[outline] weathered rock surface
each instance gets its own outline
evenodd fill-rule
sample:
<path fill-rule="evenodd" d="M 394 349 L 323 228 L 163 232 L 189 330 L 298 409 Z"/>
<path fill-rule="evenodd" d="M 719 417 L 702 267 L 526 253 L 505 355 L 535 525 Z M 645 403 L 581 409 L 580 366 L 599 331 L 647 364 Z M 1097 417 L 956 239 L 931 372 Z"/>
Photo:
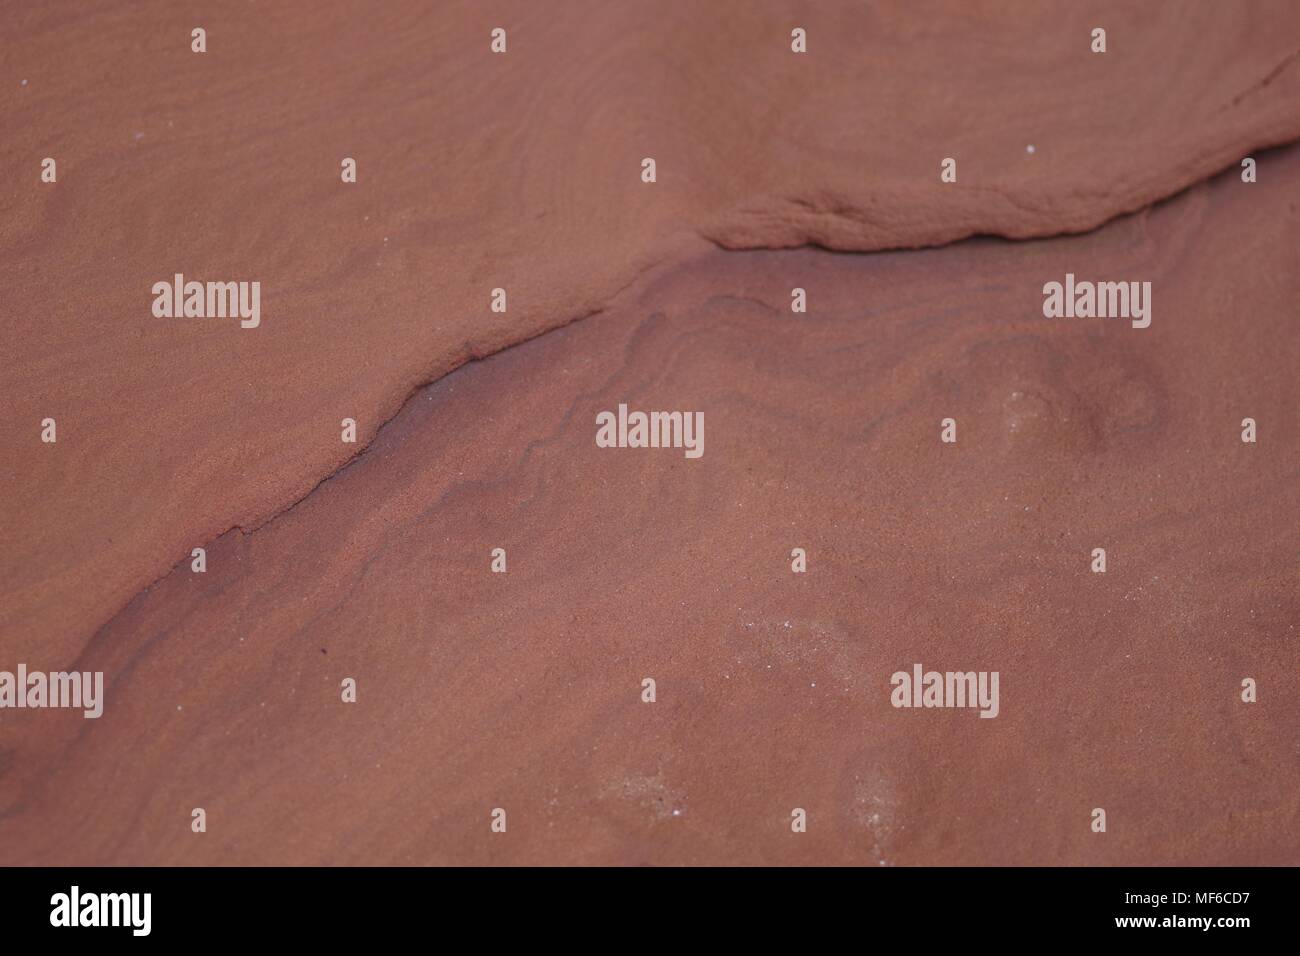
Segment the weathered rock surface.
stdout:
<path fill-rule="evenodd" d="M 0 12 L 3 66 L 0 223 L 6 329 L 0 397 L 0 661 L 39 657 L 62 666 L 129 600 L 201 544 L 234 527 L 252 530 L 303 496 L 346 461 L 413 392 L 461 364 L 608 306 L 619 291 L 652 267 L 684 261 L 710 242 L 734 248 L 815 244 L 861 250 L 932 245 L 983 232 L 1019 238 L 1085 229 L 1179 190 L 1257 148 L 1300 136 L 1300 16 L 1292 3 L 1002 4 L 518 3 L 514 5 L 308 2 L 221 6 L 202 17 L 160 0 L 76 11 L 16 4 Z M 150 287 L 178 272 L 200 279 L 261 281 L 263 325 L 242 331 L 234 321 L 153 318 Z M 343 417 L 358 421 L 360 445 L 338 441 Z M 58 445 L 39 444 L 39 422 L 57 419 Z M 489 52 L 489 31 L 508 29 L 508 53 Z M 939 162 L 958 159 L 958 183 L 939 183 Z M 809 53 L 791 54 L 790 30 L 807 29 Z M 1089 51 L 1092 27 L 1108 29 L 1107 53 Z M 494 287 L 508 289 L 508 313 L 488 310 Z M 57 159 L 58 183 L 40 183 L 40 161 Z M 342 158 L 357 159 L 359 182 L 340 182 Z M 207 53 L 190 52 L 190 30 L 207 29 Z M 656 158 L 658 182 L 641 183 L 640 161 Z"/>
<path fill-rule="evenodd" d="M 1260 155 L 1260 182 L 1246 186 L 1235 172 L 1085 236 L 1022 243 L 980 238 L 941 249 L 849 256 L 814 250 L 733 253 L 714 249 L 646 273 L 602 314 L 460 369 L 417 393 L 362 456 L 254 532 L 231 531 L 210 544 L 206 575 L 180 567 L 134 599 L 73 656 L 55 663 L 106 672 L 108 701 L 99 721 L 60 712 L 6 712 L 0 723 L 0 855 L 6 863 L 1071 863 L 1294 864 L 1300 775 L 1296 751 L 1300 543 L 1295 251 L 1300 240 L 1300 149 Z M 1153 281 L 1152 327 L 1139 331 L 1120 319 L 1044 319 L 1041 285 L 1065 275 Z M 917 662 L 938 670 L 999 670 L 1001 714 L 891 708 L 889 676 Z M 706 412 L 706 453 L 595 447 L 595 415 L 618 405 Z M 791 287 L 808 289 L 810 313 L 790 314 Z M 508 810 L 508 833 L 489 833 L 491 808 Z M 958 420 L 958 443 L 939 442 L 941 418 Z M 1242 678 L 1259 682 L 1259 704 L 1239 701 Z M 1258 420 L 1259 443 L 1240 442 L 1241 419 Z M 492 548 L 507 549 L 508 573 L 489 572 Z M 1092 808 L 1107 809 L 1108 833 L 1089 832 Z M 1108 549 L 1108 573 L 1088 570 L 1094 547 Z M 790 833 L 793 808 L 808 810 L 808 833 Z M 208 833 L 191 834 L 189 813 L 206 808 Z M 808 573 L 791 573 L 793 547 L 808 550 Z M 340 702 L 343 678 L 357 680 L 357 703 Z M 643 678 L 657 680 L 657 702 L 640 702 Z M 141 502 L 181 516 L 180 502 Z"/>

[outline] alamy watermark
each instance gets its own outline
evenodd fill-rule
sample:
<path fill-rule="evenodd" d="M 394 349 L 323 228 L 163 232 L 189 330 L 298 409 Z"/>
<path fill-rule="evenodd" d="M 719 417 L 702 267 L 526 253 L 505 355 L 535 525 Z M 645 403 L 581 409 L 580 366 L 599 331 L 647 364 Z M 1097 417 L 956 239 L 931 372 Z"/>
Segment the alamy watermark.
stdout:
<path fill-rule="evenodd" d="M 171 282 L 161 281 L 154 283 L 151 291 L 155 297 L 152 309 L 154 317 L 215 318 L 238 317 L 242 328 L 257 328 L 260 324 L 260 281 L 210 281 L 205 283 L 197 281 L 186 281 L 182 273 L 176 273 Z"/>
<path fill-rule="evenodd" d="M 602 411 L 596 415 L 597 432 L 594 440 L 599 448 L 682 448 L 686 458 L 696 459 L 702 457 L 704 450 L 704 412 L 628 411 L 627 404 L 619 403 L 617 412 Z"/>
<path fill-rule="evenodd" d="M 895 672 L 891 678 L 891 703 L 896 708 L 956 708 L 961 707 L 980 708 L 980 718 L 996 718 L 1000 712 L 999 691 L 1000 673 L 996 671 L 940 672 L 933 671 L 923 672 L 922 664 L 914 663 L 911 673 L 904 671 Z"/>
<path fill-rule="evenodd" d="M 72 885 L 69 893 L 56 893 L 51 898 L 50 925 L 56 927 L 129 927 L 136 937 L 148 936 L 151 931 L 151 893 L 83 893 L 77 885 Z"/>
<path fill-rule="evenodd" d="M 103 672 L 29 672 L 25 663 L 19 663 L 16 672 L 0 671 L 0 708 L 66 708 L 83 709 L 83 717 L 92 719 L 100 717 L 103 711 Z"/>
<path fill-rule="evenodd" d="M 1133 328 L 1148 328 L 1151 323 L 1151 281 L 1096 282 L 1086 281 L 1076 282 L 1074 273 L 1066 273 L 1064 284 L 1052 280 L 1043 286 L 1043 315 L 1048 318 L 1129 318 Z"/>

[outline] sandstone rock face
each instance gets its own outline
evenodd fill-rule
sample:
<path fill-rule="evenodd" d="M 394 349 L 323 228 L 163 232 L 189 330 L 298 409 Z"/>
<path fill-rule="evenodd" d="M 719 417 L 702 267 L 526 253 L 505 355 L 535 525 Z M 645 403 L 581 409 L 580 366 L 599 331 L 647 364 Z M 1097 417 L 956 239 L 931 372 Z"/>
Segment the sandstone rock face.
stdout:
<path fill-rule="evenodd" d="M 172 4 L 145 2 L 71 19 L 35 8 L 0 12 L 7 57 L 0 234 L 7 322 L 0 431 L 0 665 L 105 672 L 105 715 L 6 709 L 0 722 L 0 863 L 1287 863 L 1296 860 L 1296 587 L 1300 561 L 1295 313 L 1300 151 L 1276 147 L 1300 136 L 1300 16 L 1292 4 L 643 4 L 471 5 L 293 3 L 224 10 L 202 25 Z M 891 708 L 890 675 L 913 664 L 1001 671 L 1000 717 Z M 1066 276 L 1152 282 L 1153 322 L 1043 318 L 1042 285 Z M 596 447 L 595 415 L 618 406 L 705 411 L 706 452 Z M 156 318 L 150 288 L 179 272 L 200 280 L 260 280 L 262 320 Z M 509 839 L 487 838 L 491 808 L 509 808 Z M 1086 826 L 1096 805 L 1117 821 L 1101 841 Z M 1245 676 L 1267 689 L 1267 706 L 1239 702 Z M 207 808 L 210 833 L 192 840 L 193 806 Z M 790 52 L 792 28 L 808 30 L 808 54 Z M 793 807 L 808 810 L 808 833 L 790 833 Z M 39 441 L 43 418 L 58 420 L 58 443 Z M 1243 418 L 1259 422 L 1258 444 L 1239 440 Z M 39 181 L 45 156 L 58 159 L 58 182 Z M 1107 548 L 1107 574 L 1087 568 L 1095 547 Z M 791 573 L 791 549 L 807 550 L 808 573 Z M 1088 49 L 1094 26 L 1107 29 L 1107 53 Z M 207 572 L 190 572 L 191 548 L 206 548 Z M 504 56 L 488 49 L 496 26 L 509 32 Z M 189 50 L 195 25 L 207 29 L 208 52 Z M 1238 164 L 1256 158 L 1258 182 L 1242 183 Z M 808 313 L 790 312 L 794 287 L 807 290 Z M 340 420 L 351 417 L 359 442 L 340 442 Z M 356 159 L 357 183 L 340 181 L 342 159 Z"/>

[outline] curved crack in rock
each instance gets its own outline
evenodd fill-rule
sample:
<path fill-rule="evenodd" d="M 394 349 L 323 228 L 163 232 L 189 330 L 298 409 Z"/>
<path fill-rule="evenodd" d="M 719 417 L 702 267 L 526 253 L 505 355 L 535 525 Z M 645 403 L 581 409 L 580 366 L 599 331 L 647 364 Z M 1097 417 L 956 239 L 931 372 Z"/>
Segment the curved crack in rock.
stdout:
<path fill-rule="evenodd" d="M 533 335 L 495 350 L 474 351 L 464 362 L 413 387 L 392 413 L 383 419 L 364 443 L 345 461 L 315 482 L 309 490 L 286 505 L 250 526 L 234 525 L 202 544 L 206 550 L 215 540 L 237 531 L 244 536 L 253 534 L 299 506 L 324 485 L 352 466 L 369 451 L 386 426 L 428 387 L 470 363 L 477 362 L 579 322 L 594 318 L 617 306 L 621 298 L 630 291 L 634 291 L 646 276 L 652 276 L 657 272 L 670 270 L 682 263 L 662 262 L 643 271 L 614 294 L 609 304 L 604 307 L 544 328 Z M 134 595 L 92 634 L 92 642 L 131 604 L 142 594 L 148 592 L 158 583 L 189 563 L 187 557 L 179 561 Z M 857 255 L 870 255 L 880 252 L 896 251 L 891 249 L 869 250 L 836 249 L 811 242 L 800 244 L 833 252 Z M 780 245 L 735 249 L 720 243 L 715 243 L 720 250 L 729 252 L 779 250 L 786 248 Z M 1031 239 L 1063 238 L 1077 233 L 1064 232 L 1058 235 L 1036 236 Z M 1155 203 L 1170 201 L 1193 186 L 1187 186 L 1176 195 L 1160 197 Z M 939 248 L 976 237 L 966 237 L 926 248 Z M 1033 241 L 995 234 L 987 237 L 1006 239 L 1010 241 Z M 1140 214 L 1151 207 L 1147 206 L 1124 215 Z M 75 670 L 82 656 L 80 652 L 71 666 Z M 1093 228 L 1100 228 L 1107 223 L 1103 223 Z"/>

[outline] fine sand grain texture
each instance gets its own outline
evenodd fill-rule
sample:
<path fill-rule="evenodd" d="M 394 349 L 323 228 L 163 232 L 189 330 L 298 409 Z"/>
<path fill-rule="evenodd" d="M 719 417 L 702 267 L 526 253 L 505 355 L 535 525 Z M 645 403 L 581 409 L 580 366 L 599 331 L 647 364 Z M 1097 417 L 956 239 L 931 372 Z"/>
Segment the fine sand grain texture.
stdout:
<path fill-rule="evenodd" d="M 26 659 L 54 669 L 79 658 L 107 620 L 200 545 L 234 528 L 250 532 L 301 499 L 370 441 L 415 389 L 464 363 L 606 308 L 641 275 L 690 260 L 715 244 L 736 250 L 814 244 L 846 250 L 926 247 L 985 232 L 1019 239 L 1085 230 L 1179 191 L 1255 150 L 1300 136 L 1300 11 L 1294 3 L 842 3 L 658 2 L 386 3 L 299 2 L 192 4 L 148 0 L 75 6 L 9 3 L 0 12 L 1 238 L 5 335 L 0 400 L 0 663 Z M 261 281 L 262 325 L 246 331 L 233 320 L 155 319 L 150 287 L 179 273 L 190 279 Z M 1091 53 L 1088 32 L 1099 23 L 1110 31 L 1107 53 Z M 36 441 L 44 417 L 58 420 L 57 446 Z M 790 52 L 792 27 L 808 30 L 808 54 Z M 509 30 L 505 55 L 488 50 L 494 26 Z M 943 158 L 957 158 L 958 183 L 938 181 Z M 342 419 L 356 419 L 359 443 L 339 442 Z M 490 312 L 491 289 L 508 290 L 508 312 Z M 191 53 L 190 30 L 207 29 L 207 52 Z M 58 182 L 40 182 L 42 158 L 57 160 Z M 340 162 L 356 159 L 358 182 L 340 182 Z M 657 160 L 657 182 L 640 181 L 644 157 Z M 1281 193 L 1264 178 L 1268 215 Z M 927 276 L 908 294 L 925 302 Z"/>
<path fill-rule="evenodd" d="M 844 255 L 815 249 L 737 252 L 708 247 L 647 271 L 594 317 L 468 365 L 416 392 L 362 455 L 260 527 L 208 541 L 208 572 L 174 568 L 101 627 L 7 631 L 5 650 L 106 674 L 108 706 L 99 721 L 60 712 L 7 712 L 0 724 L 0 855 L 5 863 L 1282 864 L 1300 860 L 1296 625 L 1300 618 L 1300 390 L 1296 389 L 1300 148 L 1259 153 L 1259 183 L 1243 184 L 1236 169 L 1087 235 L 1027 242 L 979 238 L 940 249 Z M 264 426 L 304 476 L 313 464 L 285 421 L 333 432 L 328 315 L 298 349 L 322 365 L 252 381 L 284 420 L 247 408 L 242 427 Z M 890 675 L 917 662 L 939 670 L 999 670 L 1000 715 L 890 707 Z M 1041 286 L 1066 274 L 1152 282 L 1151 328 L 1115 319 L 1044 319 Z M 705 450 L 596 448 L 595 416 L 623 401 L 635 408 L 706 410 Z M 366 329 L 390 322 L 407 361 L 441 354 L 378 302 Z M 176 489 L 139 507 L 183 528 L 196 519 Z M 242 332 L 213 331 L 258 363 L 290 354 Z M 403 291 L 423 277 L 414 261 L 437 250 L 409 246 L 392 272 Z M 231 451 L 229 465 L 256 476 L 289 468 Z M 338 326 L 385 362 L 398 360 L 355 322 Z M 369 266 L 321 286 L 344 296 L 366 286 Z M 78 476 L 83 507 L 107 508 L 93 473 Z M 150 455 L 126 452 L 146 488 L 161 487 Z M 592 287 L 614 275 L 612 255 L 590 259 Z M 808 289 L 809 313 L 790 313 L 793 286 Z M 489 833 L 491 808 L 508 810 L 508 833 Z M 1258 681 L 1259 704 L 1239 701 L 1242 677 Z M 938 441 L 943 417 L 958 421 L 957 444 Z M 194 806 L 207 809 L 208 833 L 189 832 Z M 494 547 L 507 549 L 508 573 L 488 571 Z M 1108 833 L 1089 831 L 1092 808 L 1107 809 Z M 1240 441 L 1242 418 L 1258 420 L 1260 441 Z M 1108 549 L 1107 574 L 1088 570 L 1095 547 Z M 794 547 L 807 549 L 808 573 L 790 572 Z M 24 603 L 44 623 L 78 619 Z M 401 377 L 377 368 L 365 374 L 389 390 Z M 158 416 L 166 376 L 141 407 Z M 808 811 L 807 833 L 791 833 L 792 809 Z M 339 702 L 345 677 L 357 680 L 357 703 Z M 1228 60 L 1248 29 L 1221 35 Z M 940 124 L 918 106 L 917 122 L 937 138 Z M 211 492 L 229 507 L 242 500 L 230 485 Z M 918 23 L 913 45 L 945 35 Z M 656 680 L 657 702 L 641 702 L 644 678 Z M 1171 98 L 1189 86 L 1160 75 Z M 296 405 L 297 380 L 317 407 Z"/>

